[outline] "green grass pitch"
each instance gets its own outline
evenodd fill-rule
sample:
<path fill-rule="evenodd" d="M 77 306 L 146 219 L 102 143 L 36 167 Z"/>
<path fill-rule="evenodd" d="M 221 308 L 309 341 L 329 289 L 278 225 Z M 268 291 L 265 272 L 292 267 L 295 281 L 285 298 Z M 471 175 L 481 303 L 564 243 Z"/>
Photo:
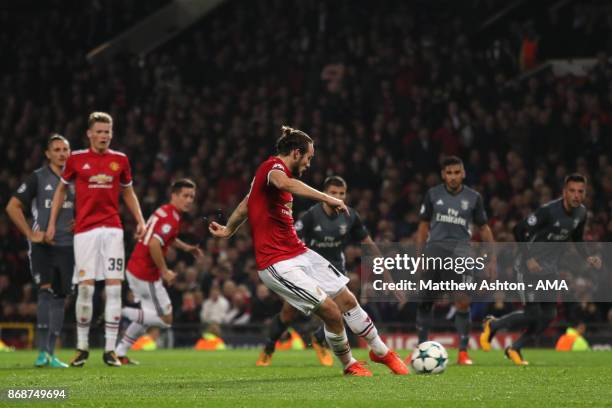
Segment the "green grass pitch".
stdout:
<path fill-rule="evenodd" d="M 586 352 L 564 353 L 536 349 L 524 351 L 525 356 L 532 364 L 527 367 L 515 367 L 503 358 L 501 352 L 471 352 L 476 365 L 471 367 L 454 366 L 456 351 L 450 350 L 450 364 L 445 373 L 437 376 L 415 375 L 400 377 L 391 375 L 384 366 L 371 363 L 374 378 L 344 378 L 337 363 L 332 369 L 320 366 L 312 351 L 277 352 L 270 367 L 256 367 L 257 350 L 230 350 L 218 352 L 200 352 L 188 350 L 168 350 L 149 352 L 134 352 L 129 355 L 140 361 L 142 365 L 114 368 L 103 366 L 100 350 L 94 350 L 85 368 L 55 369 L 36 369 L 32 367 L 36 352 L 0 353 L 0 388 L 4 392 L 9 388 L 68 388 L 69 399 L 62 402 L 19 402 L 0 399 L 0 406 L 83 406 L 98 407 L 109 406 L 132 407 L 286 407 L 454 407 L 553 407 L 612 406 L 612 352 Z M 71 351 L 63 351 L 58 355 L 67 362 L 71 356 Z M 367 358 L 366 350 L 355 350 L 356 358 Z"/>

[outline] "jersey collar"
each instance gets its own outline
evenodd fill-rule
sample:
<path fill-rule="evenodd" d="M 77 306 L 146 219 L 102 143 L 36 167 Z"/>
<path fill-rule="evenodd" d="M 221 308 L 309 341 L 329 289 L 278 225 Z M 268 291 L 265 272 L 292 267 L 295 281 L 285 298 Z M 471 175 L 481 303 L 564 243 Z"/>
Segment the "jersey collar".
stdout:
<path fill-rule="evenodd" d="M 104 156 L 108 154 L 109 153 L 109 149 L 107 148 L 103 153 L 99 153 L 94 150 L 93 148 L 89 147 L 89 152 L 95 155 L 100 156 Z"/>
<path fill-rule="evenodd" d="M 456 196 L 460 194 L 464 189 L 464 185 L 462 184 L 461 183 L 461 188 L 455 193 L 454 193 L 450 191 L 445 183 L 443 183 L 444 188 L 447 193 L 452 196 Z"/>
<path fill-rule="evenodd" d="M 59 175 L 54 172 L 52 167 L 51 167 L 50 163 L 47 163 L 46 166 L 47 167 L 49 172 L 54 176 L 59 179 L 60 177 L 60 175 Z M 60 173 L 61 175 L 61 171 L 60 169 Z"/>

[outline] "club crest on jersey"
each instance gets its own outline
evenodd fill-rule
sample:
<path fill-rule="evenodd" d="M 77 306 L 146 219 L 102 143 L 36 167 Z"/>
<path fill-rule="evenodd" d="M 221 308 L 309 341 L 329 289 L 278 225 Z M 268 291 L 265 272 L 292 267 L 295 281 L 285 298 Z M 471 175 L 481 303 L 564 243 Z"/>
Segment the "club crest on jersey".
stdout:
<path fill-rule="evenodd" d="M 168 234 L 171 230 L 172 228 L 170 224 L 163 224 L 161 230 L 163 234 Z"/>
<path fill-rule="evenodd" d="M 575 229 L 578 225 L 580 221 L 578 220 L 580 219 L 574 219 L 573 222 L 573 226 Z"/>
<path fill-rule="evenodd" d="M 342 235 L 346 234 L 347 230 L 347 225 L 345 224 L 343 224 L 339 226 L 339 231 L 341 235 Z"/>
<path fill-rule="evenodd" d="M 527 224 L 530 226 L 535 226 L 537 223 L 537 217 L 533 214 L 529 216 L 527 220 Z"/>
<path fill-rule="evenodd" d="M 469 201 L 467 200 L 461 200 L 461 206 L 462 210 L 467 210 L 469 207 Z"/>
<path fill-rule="evenodd" d="M 117 171 L 121 168 L 120 167 L 119 163 L 113 161 L 113 162 L 110 163 L 109 166 L 112 171 Z"/>

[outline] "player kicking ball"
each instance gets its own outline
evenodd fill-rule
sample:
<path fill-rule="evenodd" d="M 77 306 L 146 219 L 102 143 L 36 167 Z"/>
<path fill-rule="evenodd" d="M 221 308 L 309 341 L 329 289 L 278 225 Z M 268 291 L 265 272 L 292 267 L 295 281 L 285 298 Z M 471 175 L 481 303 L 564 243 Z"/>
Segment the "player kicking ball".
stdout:
<path fill-rule="evenodd" d="M 334 210 L 325 203 L 318 203 L 313 206 L 296 222 L 295 227 L 299 237 L 312 249 L 329 261 L 329 267 L 336 275 L 341 274 L 346 277 L 346 265 L 343 251 L 349 242 L 358 242 L 369 247 L 376 254 L 381 254 L 358 214 L 353 208 L 348 207 L 348 214 L 336 214 Z M 351 330 L 366 341 L 371 349 L 370 360 L 388 365 L 395 374 L 407 374 L 407 368 L 394 352 L 389 350 L 379 336 L 376 328 L 372 322 L 364 328 L 362 322 L 369 321 L 368 315 L 361 307 L 352 293 L 345 286 L 338 295 L 333 298 L 342 311 L 344 320 Z M 270 365 L 276 342 L 282 335 L 288 325 L 299 317 L 299 312 L 285 301 L 280 313 L 273 318 L 269 336 L 256 364 L 261 367 Z M 326 179 L 323 186 L 323 192 L 344 202 L 347 192 L 347 182 L 339 176 L 333 176 Z M 331 366 L 333 361 L 326 348 L 322 345 L 325 341 L 321 331 L 317 331 L 312 337 L 312 344 L 322 365 Z"/>
<path fill-rule="evenodd" d="M 181 214 L 188 212 L 192 207 L 195 197 L 196 184 L 188 179 L 181 179 L 173 183 L 171 187 L 171 198 L 169 203 L 161 206 L 151 215 L 147 222 L 144 237 L 138 241 L 128 263 L 126 272 L 127 280 L 136 300 L 140 302 L 141 308 L 124 307 L 121 315 L 131 321 L 122 338 L 117 348 L 117 354 L 120 362 L 125 365 L 139 363 L 128 358 L 127 352 L 137 339 L 151 326 L 163 328 L 170 328 L 172 323 L 172 305 L 167 292 L 163 285 L 162 279 L 169 285 L 173 284 L 177 275 L 167 267 L 165 256 L 170 246 L 190 253 L 197 258 L 203 255 L 201 249 L 197 246 L 187 244 L 177 238 L 180 228 Z"/>
<path fill-rule="evenodd" d="M 269 158 L 257 168 L 250 191 L 234 211 L 225 226 L 212 222 L 209 227 L 212 234 L 220 238 L 230 238 L 248 217 L 250 225 L 259 277 L 267 287 L 279 295 L 290 305 L 306 315 L 315 314 L 324 322 L 325 337 L 330 347 L 343 366 L 345 375 L 358 376 L 372 376 L 371 371 L 353 357 L 344 326 L 342 314 L 350 311 L 350 318 L 345 320 L 353 331 L 367 338 L 375 353 L 370 354 L 374 361 L 386 364 L 397 374 L 408 374 L 407 368 L 395 352 L 388 350 L 380 339 L 372 322 L 346 287 L 348 278 L 335 270 L 329 261 L 307 247 L 298 237 L 293 224 L 292 207 L 294 194 L 325 203 L 336 213 L 350 214 L 343 201 L 312 188 L 296 179 L 307 169 L 314 154 L 314 142 L 305 132 L 284 126 L 276 145 L 277 155 Z"/>

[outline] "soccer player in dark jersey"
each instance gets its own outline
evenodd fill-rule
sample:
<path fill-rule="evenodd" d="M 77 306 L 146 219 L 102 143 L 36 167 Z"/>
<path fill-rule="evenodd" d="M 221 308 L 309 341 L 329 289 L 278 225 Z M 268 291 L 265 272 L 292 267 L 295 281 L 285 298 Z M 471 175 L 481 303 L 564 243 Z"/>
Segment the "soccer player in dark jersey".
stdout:
<path fill-rule="evenodd" d="M 479 229 L 481 240 L 490 243 L 494 242 L 493 234 L 487 223 L 487 218 L 482 198 L 479 193 L 463 184 L 465 172 L 462 160 L 454 156 L 449 156 L 442 160 L 441 171 L 443 183 L 428 190 L 420 210 L 420 220 L 415 243 L 420 254 L 423 249 L 426 257 L 437 257 L 456 256 L 455 250 L 461 247 L 468 247 L 472 235 L 471 224 L 475 224 Z M 454 293 L 456 311 L 454 318 L 455 326 L 460 338 L 458 364 L 465 365 L 473 364 L 467 352 L 471 324 L 470 313 L 471 299 L 466 294 Z M 417 326 L 419 343 L 427 341 L 432 315 L 433 301 L 421 301 L 417 309 Z M 467 273 L 459 274 L 452 271 L 447 276 L 445 271 L 426 271 L 438 279 L 469 280 L 473 277 Z M 496 258 L 492 256 L 486 270 L 490 275 L 495 273 Z"/>
<path fill-rule="evenodd" d="M 65 299 L 71 291 L 74 268 L 73 237 L 72 227 L 74 220 L 74 194 L 70 188 L 60 210 L 57 223 L 56 246 L 51 246 L 43 241 L 50 215 L 51 204 L 55 190 L 60 181 L 61 172 L 70 154 L 70 144 L 62 135 L 54 134 L 49 138 L 45 154 L 49 163 L 35 171 L 17 190 L 7 205 L 6 210 L 9 216 L 23 235 L 28 239 L 31 272 L 38 289 L 37 322 L 36 331 L 39 354 L 34 366 L 41 367 L 65 368 L 69 366 L 58 360 L 54 353 L 56 340 L 60 335 L 64 321 Z M 26 211 L 31 211 L 32 225 L 28 225 L 25 216 Z"/>
<path fill-rule="evenodd" d="M 379 338 L 375 327 L 365 312 L 360 308 L 351 292 L 346 287 L 348 278 L 335 269 L 326 259 L 306 247 L 298 237 L 293 224 L 292 210 L 293 194 L 297 194 L 326 204 L 339 213 L 349 213 L 343 201 L 314 189 L 296 179 L 307 169 L 314 154 L 314 144 L 311 138 L 302 131 L 285 126 L 277 143 L 277 155 L 271 157 L 259 166 L 248 194 L 229 218 L 226 227 L 212 221 L 209 228 L 213 235 L 222 238 L 229 238 L 248 217 L 250 225 L 259 276 L 265 285 L 278 294 L 289 304 L 307 315 L 314 313 L 323 320 L 326 339 L 334 353 L 343 365 L 345 374 L 355 376 L 372 376 L 371 372 L 353 357 L 343 323 L 343 316 L 351 330 L 364 333 L 365 337 L 377 338 L 376 353 L 372 347 L 370 357 L 373 361 L 385 364 L 396 373 L 407 374 L 408 370 L 396 353 L 388 349 Z M 381 356 L 382 348 L 387 351 Z"/>
<path fill-rule="evenodd" d="M 298 235 L 307 246 L 321 255 L 331 263 L 332 267 L 346 275 L 344 250 L 349 242 L 358 242 L 371 246 L 375 245 L 357 212 L 348 206 L 348 214 L 338 214 L 325 203 L 318 203 L 307 210 L 294 225 Z M 257 365 L 262 366 L 268 366 L 275 349 L 276 342 L 280 339 L 290 323 L 294 321 L 299 317 L 296 309 L 285 303 L 281 311 L 274 317 L 270 326 L 269 336 L 264 349 L 258 360 Z M 324 181 L 323 192 L 344 201 L 347 193 L 347 182 L 339 176 L 331 176 Z M 329 366 L 333 364 L 331 357 L 327 351 L 322 330 L 318 330 L 311 338 L 312 344 L 322 365 Z"/>
<path fill-rule="evenodd" d="M 585 198 L 587 181 L 585 177 L 575 173 L 565 178 L 562 197 L 545 204 L 515 226 L 514 233 L 516 241 L 527 243 L 582 242 L 587 210 L 583 203 Z M 480 337 L 480 345 L 484 351 L 491 351 L 491 340 L 499 329 L 526 328 L 525 332 L 509 347 L 505 349 L 505 356 L 517 365 L 529 365 L 520 352 L 526 343 L 543 332 L 556 316 L 556 302 L 537 302 L 534 290 L 527 290 L 524 309 L 510 313 L 499 318 L 489 316 L 485 319 L 483 331 Z M 524 275 L 524 282 L 530 282 L 542 279 L 554 279 L 558 277 L 557 267 L 564 250 L 562 245 L 555 246 L 531 244 L 522 244 L 519 248 L 519 257 L 514 270 Z M 582 246 L 577 245 L 576 249 L 586 260 L 589 265 L 597 269 L 601 268 L 602 262 L 598 256 L 589 256 Z"/>

